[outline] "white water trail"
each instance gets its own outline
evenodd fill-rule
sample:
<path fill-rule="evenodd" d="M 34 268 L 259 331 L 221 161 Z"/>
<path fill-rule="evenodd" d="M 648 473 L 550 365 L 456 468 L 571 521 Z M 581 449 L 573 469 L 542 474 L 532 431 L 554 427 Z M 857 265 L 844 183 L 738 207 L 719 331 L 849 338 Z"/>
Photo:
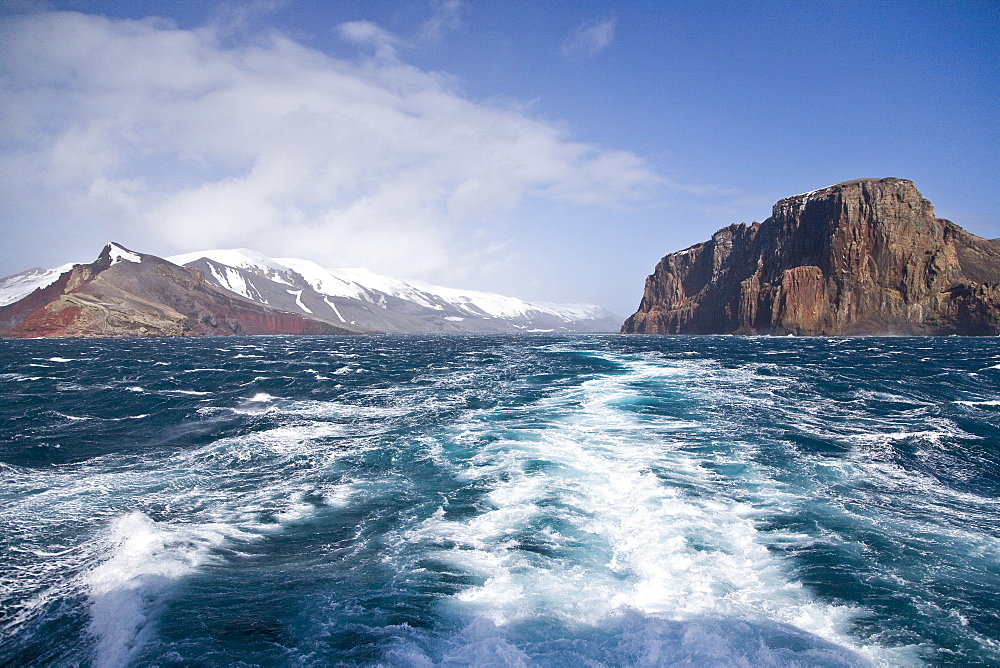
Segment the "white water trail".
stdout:
<path fill-rule="evenodd" d="M 504 425 L 500 438 L 482 450 L 460 475 L 494 483 L 488 498 L 490 507 L 471 519 L 452 521 L 444 507 L 409 536 L 411 540 L 455 544 L 440 557 L 486 580 L 456 595 L 454 605 L 463 614 L 487 619 L 498 628 L 517 626 L 542 616 L 576 628 L 608 626 L 623 615 L 637 615 L 651 623 L 683 623 L 704 636 L 694 655 L 680 643 L 671 647 L 680 654 L 707 659 L 727 640 L 720 630 L 740 621 L 761 629 L 755 643 L 796 631 L 819 648 L 830 642 L 837 663 L 917 663 L 909 653 L 861 645 L 849 635 L 850 622 L 863 611 L 818 600 L 788 575 L 786 564 L 771 554 L 754 525 L 755 505 L 774 499 L 737 500 L 728 496 L 718 475 L 704 466 L 706 462 L 685 448 L 686 441 L 703 437 L 699 423 L 661 416 L 652 421 L 633 407 L 644 398 L 640 385 L 651 382 L 706 391 L 708 376 L 719 371 L 688 363 L 631 362 L 627 374 L 596 379 L 557 394 L 527 409 L 522 425 Z M 475 440 L 497 428 L 489 419 L 471 425 L 458 439 Z M 763 653 L 731 655 L 730 662 L 760 661 Z M 775 666 L 789 658 L 775 653 Z"/>

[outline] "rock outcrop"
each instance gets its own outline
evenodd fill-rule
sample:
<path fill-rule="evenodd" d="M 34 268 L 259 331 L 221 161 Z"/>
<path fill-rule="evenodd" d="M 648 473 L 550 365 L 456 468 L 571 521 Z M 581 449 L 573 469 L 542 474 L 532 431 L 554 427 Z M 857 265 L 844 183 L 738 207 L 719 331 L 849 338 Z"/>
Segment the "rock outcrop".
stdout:
<path fill-rule="evenodd" d="M 130 337 L 277 334 L 357 334 L 357 330 L 279 310 L 247 300 L 208 284 L 200 271 L 179 266 L 152 255 L 135 253 L 116 244 L 108 244 L 94 263 L 75 265 L 54 282 L 0 309 L 0 336 L 16 338 L 45 337 Z"/>
<path fill-rule="evenodd" d="M 764 223 L 732 225 L 715 233 L 710 240 L 664 257 L 647 279 L 640 307 L 623 325 L 622 333 L 691 334 L 857 335 L 1000 335 L 1000 241 L 979 238 L 949 221 L 934 217 L 933 207 L 907 179 L 887 178 L 850 181 L 779 201 Z"/>

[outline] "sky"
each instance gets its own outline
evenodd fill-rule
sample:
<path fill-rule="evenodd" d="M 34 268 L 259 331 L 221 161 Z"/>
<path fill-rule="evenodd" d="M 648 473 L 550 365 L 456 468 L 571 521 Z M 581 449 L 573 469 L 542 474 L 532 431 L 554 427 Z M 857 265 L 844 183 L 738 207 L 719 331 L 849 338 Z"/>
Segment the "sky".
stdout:
<path fill-rule="evenodd" d="M 213 248 L 252 248 L 272 257 L 300 257 L 331 267 L 363 266 L 378 273 L 544 301 L 598 303 L 625 317 L 637 309 L 646 277 L 661 257 L 699 242 L 728 224 L 766 219 L 777 199 L 859 177 L 911 178 L 942 216 L 983 237 L 1000 238 L 1000 2 L 975 0 L 726 2 L 483 0 L 276 0 L 224 1 L 0 0 L 0 275 L 94 259 L 108 240 L 160 256 Z"/>

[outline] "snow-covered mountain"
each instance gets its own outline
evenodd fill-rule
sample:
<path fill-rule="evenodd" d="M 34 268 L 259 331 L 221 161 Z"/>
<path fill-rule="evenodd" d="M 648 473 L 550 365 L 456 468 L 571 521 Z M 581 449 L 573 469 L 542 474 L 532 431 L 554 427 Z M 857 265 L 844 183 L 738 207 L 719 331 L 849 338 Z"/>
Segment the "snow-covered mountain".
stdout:
<path fill-rule="evenodd" d="M 56 281 L 63 273 L 73 268 L 73 262 L 53 269 L 34 268 L 0 279 L 0 307 L 16 302 L 37 289 L 46 287 Z"/>
<path fill-rule="evenodd" d="M 210 283 L 250 299 L 281 309 L 369 330 L 389 332 L 421 332 L 576 331 L 609 332 L 617 330 L 619 318 L 598 305 L 534 303 L 493 293 L 436 286 L 417 281 L 389 278 L 361 268 L 327 269 L 311 261 L 293 258 L 271 258 L 250 249 L 231 249 L 193 252 L 166 258 L 173 263 L 200 269 Z"/>
<path fill-rule="evenodd" d="M 273 259 L 249 249 L 199 251 L 165 258 L 169 263 L 200 269 L 210 284 L 272 308 L 360 330 L 387 332 L 616 332 L 621 319 L 598 305 L 534 303 L 493 293 L 436 286 L 413 280 L 406 281 L 382 276 L 361 268 L 326 269 L 311 261 L 292 258 Z M 32 269 L 0 280 L 0 308 L 15 303 L 38 289 L 52 284 L 74 265 L 70 264 L 52 269 Z"/>

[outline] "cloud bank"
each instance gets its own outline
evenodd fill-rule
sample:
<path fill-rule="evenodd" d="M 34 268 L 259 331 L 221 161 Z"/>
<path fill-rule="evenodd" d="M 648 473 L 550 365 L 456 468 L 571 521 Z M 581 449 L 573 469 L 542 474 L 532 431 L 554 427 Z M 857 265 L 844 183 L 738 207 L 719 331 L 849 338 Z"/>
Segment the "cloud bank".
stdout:
<path fill-rule="evenodd" d="M 274 32 L 234 46 L 211 27 L 185 31 L 159 18 L 133 21 L 62 12 L 10 17 L 0 27 L 0 194 L 6 225 L 50 225 L 47 234 L 78 234 L 89 225 L 114 231 L 124 240 L 152 240 L 169 252 L 241 245 L 312 258 L 332 266 L 362 265 L 420 278 L 485 265 L 483 236 L 490 238 L 492 222 L 533 197 L 576 206 L 615 207 L 644 199 L 663 182 L 638 156 L 569 140 L 565 131 L 516 107 L 467 100 L 447 76 L 419 70 L 397 60 L 392 35 L 373 23 L 340 25 L 343 37 L 376 48 L 373 56 L 352 61 L 333 58 Z M 457 11 L 457 3 L 442 3 L 443 11 Z"/>

